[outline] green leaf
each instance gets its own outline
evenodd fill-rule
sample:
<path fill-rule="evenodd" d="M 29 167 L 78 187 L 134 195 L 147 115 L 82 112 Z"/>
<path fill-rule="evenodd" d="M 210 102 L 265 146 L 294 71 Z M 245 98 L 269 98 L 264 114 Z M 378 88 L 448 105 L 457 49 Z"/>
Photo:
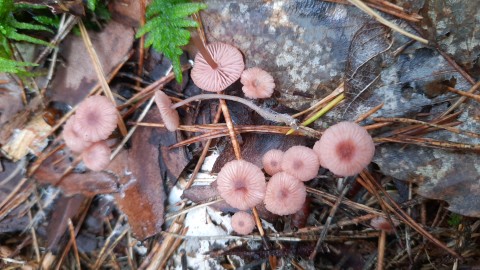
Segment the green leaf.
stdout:
<path fill-rule="evenodd" d="M 145 47 L 152 47 L 156 50 L 162 53 L 171 60 L 174 72 L 178 82 L 182 82 L 182 76 L 180 58 L 183 52 L 181 48 L 189 43 L 190 37 L 190 33 L 187 28 L 195 27 L 199 26 L 196 22 L 188 17 L 194 13 L 206 8 L 207 6 L 203 3 L 193 3 L 183 0 L 153 0 L 147 8 L 146 13 L 147 23 L 137 32 L 136 37 L 138 38 L 146 34 L 148 34 L 145 40 Z"/>
<path fill-rule="evenodd" d="M 88 0 L 87 3 L 88 10 L 89 8 L 90 10 L 95 11 L 97 4 L 97 0 Z"/>
<path fill-rule="evenodd" d="M 36 66 L 35 64 L 31 63 L 16 61 L 8 59 L 2 58 L 0 58 L 0 72 L 11 73 L 21 73 L 25 72 L 25 71 L 24 67 L 31 66 Z"/>

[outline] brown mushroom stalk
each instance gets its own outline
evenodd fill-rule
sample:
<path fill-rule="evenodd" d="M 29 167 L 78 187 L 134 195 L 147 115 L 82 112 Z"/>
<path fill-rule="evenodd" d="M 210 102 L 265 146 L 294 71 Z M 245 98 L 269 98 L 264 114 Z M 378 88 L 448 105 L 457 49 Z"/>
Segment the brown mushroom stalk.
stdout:
<path fill-rule="evenodd" d="M 207 49 L 205 45 L 196 32 L 192 32 L 191 35 L 191 41 L 192 39 L 194 45 L 199 51 L 203 56 L 212 69 L 216 69 L 218 66 L 218 65 L 213 58 L 211 54 Z"/>
<path fill-rule="evenodd" d="M 201 94 L 186 99 L 173 105 L 172 105 L 171 109 L 175 109 L 182 106 L 194 101 L 206 100 L 213 99 L 223 99 L 238 102 L 243 104 L 250 108 L 256 112 L 265 119 L 271 121 L 278 123 L 283 123 L 295 129 L 298 128 L 296 119 L 291 116 L 287 114 L 281 114 L 273 111 L 269 109 L 265 109 L 260 107 L 256 105 L 252 102 L 236 96 L 225 95 L 221 94 Z"/>

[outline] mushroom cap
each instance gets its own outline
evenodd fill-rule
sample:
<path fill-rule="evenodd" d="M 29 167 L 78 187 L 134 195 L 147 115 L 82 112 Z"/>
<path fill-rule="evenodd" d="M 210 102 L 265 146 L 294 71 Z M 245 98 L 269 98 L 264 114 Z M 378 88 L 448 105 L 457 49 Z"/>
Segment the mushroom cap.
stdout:
<path fill-rule="evenodd" d="M 270 175 L 273 175 L 283 170 L 281 166 L 282 160 L 284 153 L 283 151 L 276 149 L 271 149 L 264 154 L 262 160 L 264 170 Z"/>
<path fill-rule="evenodd" d="M 231 223 L 233 230 L 237 233 L 241 235 L 245 235 L 250 234 L 253 230 L 255 226 L 255 222 L 253 217 L 252 215 L 248 213 L 243 211 L 239 211 L 232 216 Z"/>
<path fill-rule="evenodd" d="M 172 104 L 171 100 L 170 99 L 163 91 L 159 90 L 155 91 L 155 101 L 160 112 L 162 119 L 167 130 L 172 131 L 172 132 L 177 130 L 180 122 L 179 116 L 178 112 L 174 109 L 171 108 Z"/>
<path fill-rule="evenodd" d="M 241 80 L 240 80 L 243 85 L 242 89 L 246 97 L 254 99 L 261 98 L 268 98 L 272 96 L 275 86 L 274 80 L 272 76 L 266 71 L 257 67 L 253 67 L 245 70 L 241 75 Z"/>
<path fill-rule="evenodd" d="M 206 46 L 206 48 L 210 53 L 215 62 L 217 63 L 218 67 L 214 69 L 209 65 L 202 54 L 198 53 L 195 58 L 195 62 L 191 73 L 191 77 L 196 86 L 204 90 L 214 92 L 220 92 L 229 86 L 238 79 L 239 79 L 241 74 L 245 67 L 242 54 L 238 49 L 228 44 L 216 42 Z"/>
<path fill-rule="evenodd" d="M 246 210 L 255 206 L 262 202 L 265 195 L 266 185 L 265 177 L 260 168 L 249 162 L 242 160 L 234 160 L 225 164 L 218 174 L 217 181 L 217 189 L 224 200 L 230 205 L 235 208 L 242 210 Z"/>
<path fill-rule="evenodd" d="M 106 142 L 104 141 L 100 141 L 95 143 L 94 143 L 89 147 L 82 153 L 82 159 L 86 167 L 94 171 L 99 171 L 103 170 L 107 168 L 110 162 L 110 157 L 111 151 Z"/>
<path fill-rule="evenodd" d="M 62 136 L 68 148 L 69 148 L 74 152 L 80 153 L 81 152 L 92 144 L 92 142 L 88 142 L 82 139 L 78 133 L 74 131 L 73 126 L 74 128 L 75 122 L 75 115 L 72 115 L 67 121 L 64 126 L 64 128 L 62 132 Z"/>
<path fill-rule="evenodd" d="M 317 176 L 320 165 L 317 154 L 311 149 L 307 147 L 303 146 L 293 146 L 287 150 L 284 154 L 282 161 L 282 169 L 296 178 L 301 181 L 308 181 L 312 179 Z"/>
<path fill-rule="evenodd" d="M 394 231 L 394 227 L 392 225 L 386 218 L 380 216 L 372 219 L 371 220 L 370 224 L 374 229 L 379 230 L 383 230 L 388 233 L 390 233 Z M 394 219 L 392 219 L 393 224 L 394 226 L 398 226 L 399 224 L 398 220 Z"/>
<path fill-rule="evenodd" d="M 266 209 L 271 212 L 278 215 L 287 215 L 295 213 L 301 209 L 306 199 L 306 188 L 303 182 L 300 181 L 293 176 L 285 172 L 280 172 L 271 177 L 268 183 L 264 200 Z"/>
<path fill-rule="evenodd" d="M 79 106 L 76 112 L 74 131 L 82 137 L 84 141 L 95 142 L 107 139 L 109 136 L 115 129 L 117 125 L 117 110 L 114 104 L 106 97 L 97 95 L 86 98 Z"/>
<path fill-rule="evenodd" d="M 321 165 L 329 170 L 333 173 L 340 176 L 351 176 L 357 174 L 370 163 L 374 155 L 375 150 L 375 146 L 372 138 L 364 128 L 353 122 L 341 122 L 330 127 L 326 130 L 321 138 L 316 144 L 319 146 L 314 147 L 319 158 Z"/>

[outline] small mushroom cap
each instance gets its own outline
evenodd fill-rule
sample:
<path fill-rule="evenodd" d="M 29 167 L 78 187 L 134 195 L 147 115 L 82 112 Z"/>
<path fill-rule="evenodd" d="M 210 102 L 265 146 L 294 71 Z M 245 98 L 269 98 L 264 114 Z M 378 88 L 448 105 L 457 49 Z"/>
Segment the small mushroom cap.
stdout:
<path fill-rule="evenodd" d="M 235 208 L 242 210 L 246 210 L 255 206 L 262 202 L 265 195 L 266 185 L 265 177 L 260 168 L 249 162 L 242 160 L 234 160 L 225 164 L 218 174 L 217 181 L 217 189 L 224 200 L 230 205 Z"/>
<path fill-rule="evenodd" d="M 80 153 L 81 152 L 92 144 L 92 142 L 88 142 L 83 140 L 77 132 L 75 132 L 73 128 L 75 124 L 75 115 L 72 115 L 67 121 L 62 132 L 62 136 L 65 142 L 66 146 L 72 150 L 74 152 Z"/>
<path fill-rule="evenodd" d="M 261 98 L 268 98 L 272 96 L 275 86 L 274 80 L 272 76 L 266 71 L 256 67 L 255 67 L 244 70 L 241 76 L 241 82 L 243 85 L 242 89 L 246 97 L 254 99 Z"/>
<path fill-rule="evenodd" d="M 172 131 L 172 132 L 177 130 L 180 122 L 179 116 L 178 112 L 174 109 L 171 108 L 172 104 L 170 98 L 162 91 L 158 90 L 156 91 L 155 92 L 155 101 L 160 112 L 163 121 L 167 130 Z"/>
<path fill-rule="evenodd" d="M 107 168 L 110 162 L 110 157 L 111 151 L 106 142 L 104 141 L 100 141 L 93 144 L 85 150 L 82 154 L 82 159 L 86 167 L 93 171 L 99 171 L 103 170 Z"/>
<path fill-rule="evenodd" d="M 388 233 L 390 233 L 394 231 L 394 227 L 392 227 L 392 223 L 391 223 L 385 218 L 380 216 L 372 219 L 370 224 L 374 229 L 379 230 L 383 230 Z M 398 226 L 399 224 L 398 220 L 392 219 L 393 224 L 394 226 Z"/>
<path fill-rule="evenodd" d="M 326 130 L 321 138 L 316 144 L 319 146 L 314 147 L 319 158 L 321 165 L 329 170 L 333 173 L 340 176 L 351 176 L 357 174 L 370 163 L 374 155 L 375 149 L 372 137 L 369 134 L 364 128 L 353 122 L 341 122 L 330 127 Z"/>
<path fill-rule="evenodd" d="M 276 149 L 271 149 L 265 153 L 262 159 L 262 161 L 264 169 L 269 175 L 273 175 L 283 170 L 281 166 L 282 160 L 284 153 L 283 151 Z"/>
<path fill-rule="evenodd" d="M 320 165 L 317 155 L 313 150 L 307 147 L 303 146 L 293 146 L 287 150 L 284 154 L 282 161 L 282 169 L 296 178 L 301 181 L 308 181 L 312 179 L 317 176 Z"/>
<path fill-rule="evenodd" d="M 76 113 L 74 129 L 85 141 L 94 142 L 107 139 L 109 136 L 115 129 L 117 125 L 117 110 L 114 104 L 106 97 L 97 95 L 86 98 L 79 106 Z"/>
<path fill-rule="evenodd" d="M 255 227 L 255 223 L 254 219 L 252 215 L 248 213 L 243 211 L 239 211 L 232 216 L 231 224 L 234 231 L 239 234 L 242 235 L 247 235 L 251 233 Z"/>
<path fill-rule="evenodd" d="M 285 172 L 280 172 L 271 177 L 268 183 L 264 201 L 266 209 L 271 212 L 278 215 L 287 215 L 295 213 L 301 209 L 306 199 L 306 188 L 303 182 L 300 181 L 291 175 Z"/>
<path fill-rule="evenodd" d="M 194 66 L 191 72 L 191 77 L 196 86 L 204 90 L 214 92 L 219 92 L 225 89 L 241 77 L 240 76 L 245 67 L 242 54 L 238 49 L 228 44 L 217 42 L 216 43 L 212 43 L 206 46 L 206 48 L 211 54 L 218 67 L 214 69 L 209 65 L 202 54 L 198 53 L 195 58 Z"/>

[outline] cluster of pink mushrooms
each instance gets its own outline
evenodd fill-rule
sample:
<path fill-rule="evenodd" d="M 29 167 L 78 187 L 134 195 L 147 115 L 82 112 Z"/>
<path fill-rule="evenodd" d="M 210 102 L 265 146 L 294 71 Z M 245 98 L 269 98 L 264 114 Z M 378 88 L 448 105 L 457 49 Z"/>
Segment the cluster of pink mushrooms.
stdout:
<path fill-rule="evenodd" d="M 235 214 L 232 219 L 232 227 L 238 234 L 250 234 L 254 228 L 253 216 L 244 211 L 254 207 L 263 202 L 267 210 L 278 215 L 292 215 L 301 209 L 306 199 L 306 188 L 304 183 L 316 177 L 320 166 L 328 169 L 333 173 L 339 176 L 351 176 L 357 174 L 370 163 L 374 154 L 375 148 L 372 138 L 365 129 L 353 122 L 341 122 L 327 129 L 319 141 L 317 141 L 313 149 L 303 146 L 293 146 L 284 152 L 277 149 L 269 150 L 262 158 L 263 168 L 271 177 L 267 184 L 264 174 L 260 168 L 249 162 L 242 160 L 228 162 L 219 172 L 217 180 L 217 188 L 221 196 L 228 204 L 243 211 Z M 237 214 L 243 218 L 236 218 Z"/>
<path fill-rule="evenodd" d="M 117 125 L 117 109 L 109 99 L 103 96 L 98 96 L 87 97 L 79 106 L 75 115 L 71 116 L 65 125 L 62 133 L 65 143 L 73 152 L 80 153 L 85 166 L 91 170 L 98 171 L 105 169 L 108 165 L 110 161 L 110 155 L 111 151 L 106 140 L 115 129 Z"/>
<path fill-rule="evenodd" d="M 342 122 L 328 128 L 312 149 L 304 146 L 294 146 L 284 152 L 274 149 L 267 152 L 262 159 L 264 171 L 271 176 L 267 184 L 264 172 L 257 166 L 245 160 L 229 161 L 219 172 L 217 180 L 217 188 L 222 198 L 233 207 L 241 210 L 232 216 L 232 227 L 238 234 L 250 234 L 256 225 L 253 216 L 245 211 L 263 203 L 268 211 L 278 215 L 290 215 L 301 209 L 306 199 L 306 188 L 304 183 L 316 177 L 321 166 L 340 176 L 349 176 L 356 175 L 371 162 L 375 149 L 372 138 L 365 129 L 353 122 Z M 197 55 L 191 76 L 195 84 L 202 89 L 212 92 L 220 92 L 240 78 L 245 96 L 253 99 L 271 97 L 275 85 L 272 75 L 257 67 L 245 70 L 242 53 L 233 46 L 217 42 L 203 47 Z M 91 96 L 80 104 L 76 114 L 67 121 L 63 131 L 63 137 L 67 146 L 74 152 L 80 153 L 87 168 L 97 171 L 105 169 L 109 162 L 110 150 L 105 141 L 116 127 L 118 114 L 114 104 L 104 96 Z M 170 131 L 177 131 L 180 121 L 176 108 L 192 100 L 216 98 L 229 98 L 247 105 L 269 120 L 288 123 L 292 121 L 290 116 L 267 112 L 250 102 L 233 96 L 208 94 L 203 97 L 192 98 L 172 105 L 170 98 L 162 91 L 156 90 L 155 100 L 166 128 Z"/>

